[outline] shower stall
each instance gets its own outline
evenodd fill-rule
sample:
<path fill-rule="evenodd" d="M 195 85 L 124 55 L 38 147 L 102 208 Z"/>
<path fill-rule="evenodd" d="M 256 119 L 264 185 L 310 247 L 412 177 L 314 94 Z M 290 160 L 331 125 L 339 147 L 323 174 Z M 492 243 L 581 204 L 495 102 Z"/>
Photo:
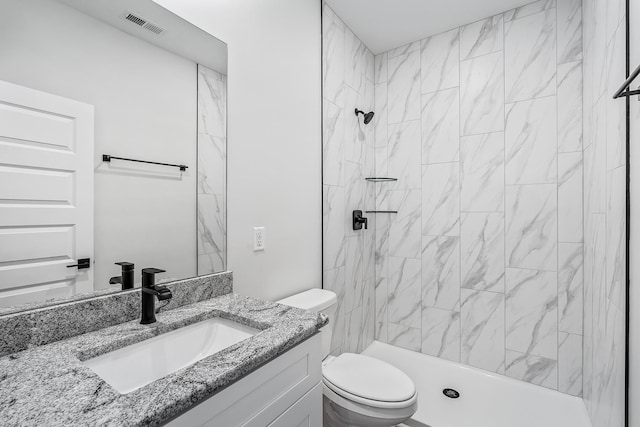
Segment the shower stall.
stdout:
<path fill-rule="evenodd" d="M 623 3 L 600 0 L 541 0 L 439 33 L 384 52 L 372 53 L 333 10 L 329 1 L 323 4 L 323 286 L 338 294 L 338 312 L 333 327 L 332 353 L 363 352 L 384 358 L 389 344 L 410 370 L 418 363 L 446 371 L 445 362 L 470 374 L 459 378 L 490 378 L 507 385 L 537 393 L 575 409 L 574 419 L 557 418 L 559 425 L 625 426 L 626 225 L 627 135 L 625 101 L 611 97 L 626 78 L 626 11 Z M 354 227 L 355 210 L 368 220 L 367 229 Z M 430 425 L 436 421 L 419 411 L 414 422 Z M 455 411 L 449 402 L 429 401 L 429 406 Z M 363 122 L 357 114 L 371 111 Z M 535 421 L 535 403 L 530 421 Z"/>

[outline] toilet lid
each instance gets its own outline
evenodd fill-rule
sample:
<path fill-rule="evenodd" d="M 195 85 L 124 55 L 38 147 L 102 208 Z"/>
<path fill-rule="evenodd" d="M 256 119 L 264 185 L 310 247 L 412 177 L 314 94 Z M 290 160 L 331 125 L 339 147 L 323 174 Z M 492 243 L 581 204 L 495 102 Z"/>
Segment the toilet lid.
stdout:
<path fill-rule="evenodd" d="M 403 372 L 397 368 L 383 361 L 359 354 L 343 353 L 323 368 L 323 378 L 337 388 L 364 399 L 386 402 L 401 402 L 411 399 L 416 393 L 412 380 Z M 333 390 L 339 394 L 340 390 Z"/>

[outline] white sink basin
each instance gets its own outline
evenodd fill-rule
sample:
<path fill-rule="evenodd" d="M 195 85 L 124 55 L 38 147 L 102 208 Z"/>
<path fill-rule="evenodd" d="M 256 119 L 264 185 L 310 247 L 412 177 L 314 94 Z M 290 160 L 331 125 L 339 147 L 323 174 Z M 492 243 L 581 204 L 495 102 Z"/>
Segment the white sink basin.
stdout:
<path fill-rule="evenodd" d="M 257 334 L 259 330 L 224 319 L 218 318 L 212 318 L 158 336 L 85 361 L 84 364 L 119 392 L 125 394 L 144 386 L 167 375 L 177 371 L 211 355 Z"/>

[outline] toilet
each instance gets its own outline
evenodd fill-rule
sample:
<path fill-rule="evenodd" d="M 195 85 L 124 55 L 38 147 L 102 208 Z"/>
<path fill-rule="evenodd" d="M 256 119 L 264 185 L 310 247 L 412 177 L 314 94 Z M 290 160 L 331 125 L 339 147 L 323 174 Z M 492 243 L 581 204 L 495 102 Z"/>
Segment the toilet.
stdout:
<path fill-rule="evenodd" d="M 328 316 L 329 324 L 320 330 L 322 343 L 323 421 L 325 427 L 353 426 L 358 427 L 391 427 L 408 420 L 417 410 L 417 395 L 414 383 L 404 372 L 385 362 L 361 354 L 344 353 L 336 357 L 329 355 L 332 332 L 332 317 L 335 313 L 337 300 L 335 293 L 321 289 L 312 289 L 278 301 L 281 304 L 322 313 Z"/>

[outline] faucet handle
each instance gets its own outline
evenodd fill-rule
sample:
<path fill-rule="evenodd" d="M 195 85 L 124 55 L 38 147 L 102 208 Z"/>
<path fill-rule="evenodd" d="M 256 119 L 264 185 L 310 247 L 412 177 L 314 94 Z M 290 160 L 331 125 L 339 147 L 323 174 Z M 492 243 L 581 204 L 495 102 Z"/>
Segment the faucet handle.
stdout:
<path fill-rule="evenodd" d="M 126 262 L 116 262 L 115 265 L 117 265 L 121 266 L 124 271 L 126 271 L 133 270 L 133 269 L 135 265 L 134 263 Z"/>
<path fill-rule="evenodd" d="M 367 218 L 362 216 L 362 211 L 360 210 L 354 210 L 352 213 L 352 226 L 353 230 L 361 230 L 362 228 L 363 223 L 366 230 L 368 227 L 368 220 Z"/>
<path fill-rule="evenodd" d="M 144 268 L 146 269 L 142 269 L 142 274 L 155 274 L 167 272 L 165 270 L 154 268 Z"/>
<path fill-rule="evenodd" d="M 164 286 L 159 286 L 158 284 L 155 289 L 157 293 L 156 295 L 159 301 L 161 301 L 168 300 L 172 298 L 172 294 L 171 290 Z"/>

